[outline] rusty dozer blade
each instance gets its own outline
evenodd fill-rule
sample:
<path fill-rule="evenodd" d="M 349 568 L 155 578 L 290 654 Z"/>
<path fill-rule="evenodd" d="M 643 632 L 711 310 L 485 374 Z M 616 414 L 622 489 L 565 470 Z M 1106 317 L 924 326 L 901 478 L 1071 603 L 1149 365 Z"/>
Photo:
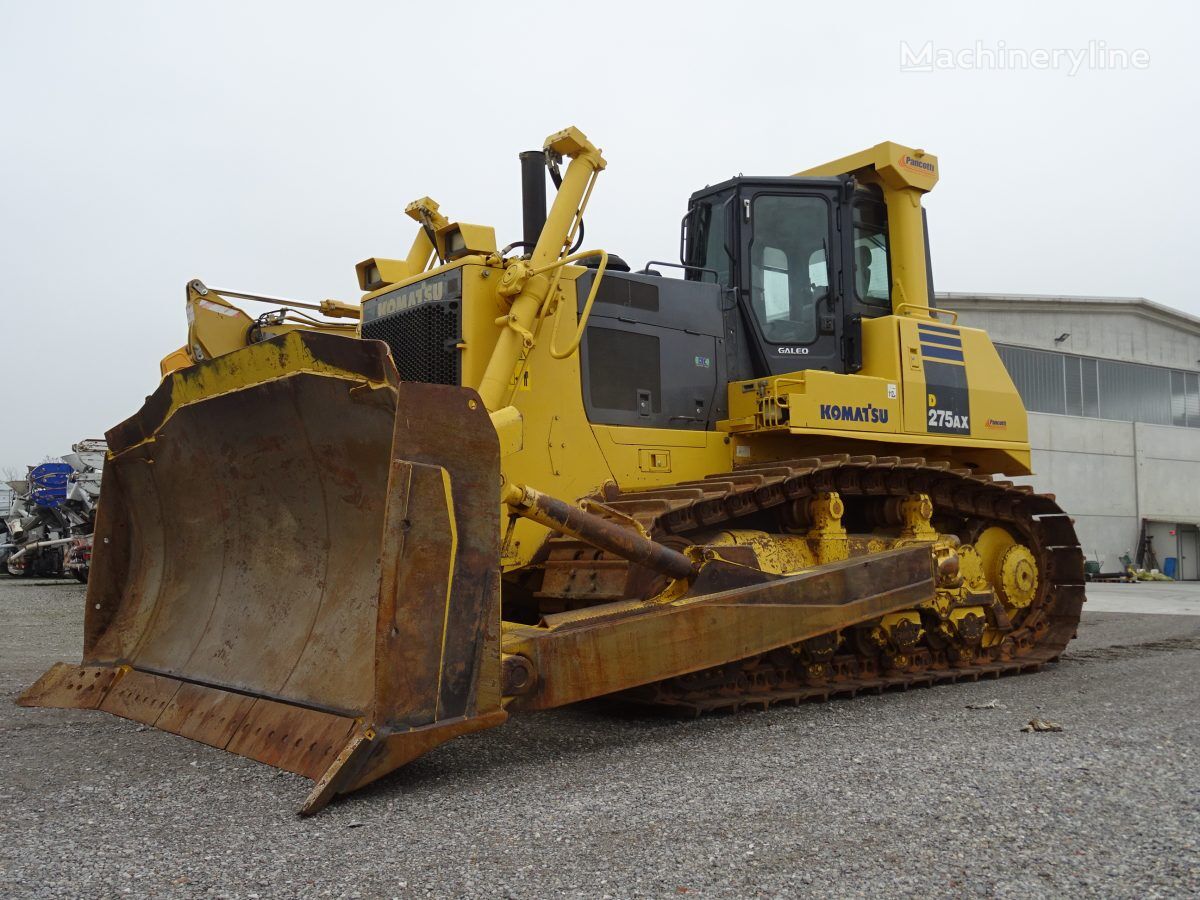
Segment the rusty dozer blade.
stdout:
<path fill-rule="evenodd" d="M 499 687 L 499 445 L 489 417 L 474 391 L 399 381 L 383 343 L 297 331 L 176 373 L 165 379 L 138 414 L 111 430 L 88 592 L 82 665 L 56 664 L 18 700 L 23 705 L 104 710 L 309 777 L 317 782 L 302 811 L 311 814 L 335 795 L 357 789 L 452 737 L 502 723 Z"/>

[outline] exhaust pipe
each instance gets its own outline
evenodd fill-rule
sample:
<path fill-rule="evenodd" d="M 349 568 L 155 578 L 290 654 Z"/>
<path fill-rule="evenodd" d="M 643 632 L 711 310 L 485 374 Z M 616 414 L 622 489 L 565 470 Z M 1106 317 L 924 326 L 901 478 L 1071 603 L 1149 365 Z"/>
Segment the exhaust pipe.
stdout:
<path fill-rule="evenodd" d="M 520 152 L 522 199 L 522 240 L 526 251 L 531 252 L 539 238 L 547 218 L 546 165 L 545 153 L 541 149 Z"/>
<path fill-rule="evenodd" d="M 76 536 L 71 537 L 38 541 L 23 545 L 9 544 L 0 545 L 0 549 L 20 546 L 22 548 L 9 557 L 8 561 L 13 562 L 19 561 L 23 557 L 33 550 L 63 545 L 68 544 L 75 540 Z"/>

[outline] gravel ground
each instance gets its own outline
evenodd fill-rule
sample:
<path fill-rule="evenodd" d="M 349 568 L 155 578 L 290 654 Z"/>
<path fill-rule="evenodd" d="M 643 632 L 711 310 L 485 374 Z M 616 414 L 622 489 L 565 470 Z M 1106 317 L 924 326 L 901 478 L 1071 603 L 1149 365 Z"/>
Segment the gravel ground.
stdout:
<path fill-rule="evenodd" d="M 586 706 L 517 718 L 498 730 L 461 738 L 309 820 L 294 814 L 310 783 L 303 779 L 108 715 L 0 705 L 0 885 L 3 896 L 611 896 L 1053 896 L 1177 896 L 1200 892 L 1200 651 L 1200 616 L 1087 613 L 1067 658 L 1043 674 L 692 721 L 642 717 Z M 84 593 L 79 585 L 0 579 L 0 693 L 10 700 L 56 659 L 78 660 Z M 1063 723 L 1063 733 L 1024 734 L 1018 729 L 1034 715 Z M 974 710 L 965 707 L 996 699 L 1001 708 Z"/>

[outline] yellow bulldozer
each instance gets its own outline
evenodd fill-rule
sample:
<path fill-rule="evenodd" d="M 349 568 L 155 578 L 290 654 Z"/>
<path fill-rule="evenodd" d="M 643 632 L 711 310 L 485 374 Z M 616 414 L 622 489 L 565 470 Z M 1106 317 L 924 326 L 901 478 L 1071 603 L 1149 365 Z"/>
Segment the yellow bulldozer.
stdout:
<path fill-rule="evenodd" d="M 606 696 L 690 715 L 1032 671 L 1057 658 L 1074 633 L 1084 598 L 1083 560 L 1071 521 L 1049 496 L 999 478 L 1030 473 L 1025 409 L 988 336 L 935 306 L 922 201 L 939 176 L 935 155 L 889 142 L 789 177 L 737 177 L 694 193 L 681 224 L 681 261 L 632 271 L 616 255 L 582 248 L 584 212 L 605 158 L 577 128 L 565 129 L 522 157 L 523 240 L 499 249 L 493 228 L 448 220 L 427 197 L 407 209 L 420 226 L 408 257 L 360 262 L 361 304 L 288 304 L 255 319 L 237 310 L 224 292 L 188 285 L 189 342 L 163 362 L 165 377 L 138 413 L 109 431 L 80 665 L 56 664 L 20 698 L 24 705 L 101 709 L 314 779 L 307 814 L 456 736 L 499 725 L 511 714 Z"/>

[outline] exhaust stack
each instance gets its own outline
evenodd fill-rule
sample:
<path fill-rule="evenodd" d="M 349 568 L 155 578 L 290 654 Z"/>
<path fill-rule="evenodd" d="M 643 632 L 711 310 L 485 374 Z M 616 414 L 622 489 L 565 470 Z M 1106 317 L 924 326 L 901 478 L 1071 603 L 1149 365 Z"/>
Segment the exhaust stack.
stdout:
<path fill-rule="evenodd" d="M 537 242 L 547 218 L 546 170 L 545 153 L 541 149 L 520 152 L 522 199 L 522 238 L 526 252 L 531 252 Z"/>

